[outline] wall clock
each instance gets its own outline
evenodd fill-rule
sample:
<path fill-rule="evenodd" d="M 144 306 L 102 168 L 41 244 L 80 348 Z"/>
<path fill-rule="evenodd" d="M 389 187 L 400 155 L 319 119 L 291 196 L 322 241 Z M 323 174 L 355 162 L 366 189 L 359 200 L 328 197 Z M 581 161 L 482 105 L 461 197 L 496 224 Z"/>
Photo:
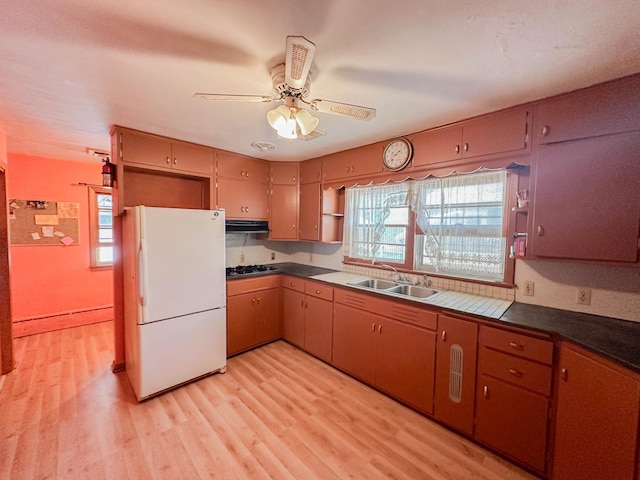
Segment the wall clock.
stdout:
<path fill-rule="evenodd" d="M 413 155 L 413 148 L 411 143 L 406 138 L 398 138 L 390 141 L 386 146 L 383 153 L 383 165 L 388 169 L 392 171 L 398 171 L 406 167 L 411 160 Z"/>

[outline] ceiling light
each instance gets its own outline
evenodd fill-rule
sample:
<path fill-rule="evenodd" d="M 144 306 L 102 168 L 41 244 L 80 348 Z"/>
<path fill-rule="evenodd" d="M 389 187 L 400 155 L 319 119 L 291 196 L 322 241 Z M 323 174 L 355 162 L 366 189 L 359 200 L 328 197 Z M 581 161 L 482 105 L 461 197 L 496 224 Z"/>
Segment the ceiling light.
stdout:
<path fill-rule="evenodd" d="M 301 132 L 305 136 L 311 133 L 317 127 L 319 120 L 306 111 L 297 107 L 297 98 L 287 98 L 287 105 L 281 105 L 267 113 L 267 120 L 271 127 L 275 129 L 280 137 L 291 139 L 296 139 L 298 136 L 297 131 Z"/>

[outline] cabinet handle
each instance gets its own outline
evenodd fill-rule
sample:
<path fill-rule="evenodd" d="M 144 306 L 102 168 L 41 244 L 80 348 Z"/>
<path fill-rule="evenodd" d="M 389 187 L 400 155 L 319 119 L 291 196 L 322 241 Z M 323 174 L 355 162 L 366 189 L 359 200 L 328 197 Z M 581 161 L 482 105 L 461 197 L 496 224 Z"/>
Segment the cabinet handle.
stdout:
<path fill-rule="evenodd" d="M 318 230 L 318 225 L 316 225 L 318 224 L 314 225 L 314 229 L 317 230 Z"/>
<path fill-rule="evenodd" d="M 244 170 L 241 170 L 241 176 L 245 176 L 245 174 Z"/>
<path fill-rule="evenodd" d="M 247 205 L 245 208 L 245 212 L 249 213 L 247 212 L 249 212 L 249 208 Z"/>
<path fill-rule="evenodd" d="M 177 159 L 175 156 L 173 160 L 174 165 L 177 165 L 178 161 L 177 163 Z"/>
<path fill-rule="evenodd" d="M 508 372 L 513 375 L 519 378 L 520 378 L 523 376 L 522 372 L 521 372 L 517 370 L 512 368 L 508 368 Z"/>
<path fill-rule="evenodd" d="M 376 325 L 374 322 L 372 325 L 372 332 L 375 332 Z"/>
<path fill-rule="evenodd" d="M 257 303 L 260 304 L 260 297 L 257 298 Z"/>
<path fill-rule="evenodd" d="M 522 350 L 524 349 L 523 345 L 512 341 L 510 341 L 509 344 L 509 346 L 517 350 Z"/>
<path fill-rule="evenodd" d="M 469 144 L 467 143 L 465 143 L 463 147 L 463 150 L 466 152 L 470 151 L 469 150 Z"/>
<path fill-rule="evenodd" d="M 544 227 L 540 225 L 537 228 L 537 235 L 540 236 L 544 236 Z"/>
<path fill-rule="evenodd" d="M 488 398 L 489 392 L 488 386 L 486 385 L 484 385 L 483 388 L 483 396 L 486 398 Z"/>
<path fill-rule="evenodd" d="M 301 300 L 301 307 L 305 308 L 303 307 L 305 307 L 305 304 L 304 300 Z"/>
<path fill-rule="evenodd" d="M 166 163 L 170 165 L 171 163 L 171 159 L 170 157 L 166 157 Z"/>
<path fill-rule="evenodd" d="M 320 290 L 316 289 L 315 292 L 316 294 L 320 294 L 322 292 Z"/>
<path fill-rule="evenodd" d="M 442 341 L 446 341 L 446 332 L 447 331 L 443 330 L 441 336 Z"/>
<path fill-rule="evenodd" d="M 294 225 L 293 223 L 292 228 L 295 229 L 296 227 L 295 223 Z"/>
<path fill-rule="evenodd" d="M 291 282 L 290 285 L 291 287 L 295 287 L 295 283 Z"/>
<path fill-rule="evenodd" d="M 252 300 L 252 304 L 255 304 L 256 299 L 254 297 Z"/>
<path fill-rule="evenodd" d="M 547 125 L 546 125 L 542 127 L 541 132 L 541 136 L 545 137 L 549 135 L 550 133 L 550 127 Z"/>
<path fill-rule="evenodd" d="M 562 368 L 560 372 L 561 379 L 565 381 L 567 381 L 568 377 L 568 371 L 566 368 Z"/>
<path fill-rule="evenodd" d="M 381 330 L 382 326 L 380 323 L 378 326 L 378 333 L 381 334 Z"/>
<path fill-rule="evenodd" d="M 454 152 L 457 154 L 461 153 L 460 152 L 460 145 L 456 145 L 454 149 Z"/>

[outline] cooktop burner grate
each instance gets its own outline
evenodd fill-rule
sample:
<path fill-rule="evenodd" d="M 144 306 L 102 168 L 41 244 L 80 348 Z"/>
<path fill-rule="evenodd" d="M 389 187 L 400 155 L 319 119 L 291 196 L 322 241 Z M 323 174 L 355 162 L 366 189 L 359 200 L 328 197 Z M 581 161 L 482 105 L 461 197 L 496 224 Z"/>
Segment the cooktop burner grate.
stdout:
<path fill-rule="evenodd" d="M 269 265 L 241 265 L 234 267 L 226 267 L 226 276 L 237 276 L 255 274 L 265 273 L 272 272 L 277 270 L 277 268 Z"/>

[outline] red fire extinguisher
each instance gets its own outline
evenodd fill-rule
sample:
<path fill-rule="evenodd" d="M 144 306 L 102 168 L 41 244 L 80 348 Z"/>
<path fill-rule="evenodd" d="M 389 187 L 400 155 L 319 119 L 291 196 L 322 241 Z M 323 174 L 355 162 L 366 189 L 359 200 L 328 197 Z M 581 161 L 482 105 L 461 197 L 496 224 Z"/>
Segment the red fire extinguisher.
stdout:
<path fill-rule="evenodd" d="M 115 165 L 110 162 L 108 157 L 103 160 L 104 164 L 102 168 L 102 179 L 104 187 L 113 187 L 115 179 Z"/>

